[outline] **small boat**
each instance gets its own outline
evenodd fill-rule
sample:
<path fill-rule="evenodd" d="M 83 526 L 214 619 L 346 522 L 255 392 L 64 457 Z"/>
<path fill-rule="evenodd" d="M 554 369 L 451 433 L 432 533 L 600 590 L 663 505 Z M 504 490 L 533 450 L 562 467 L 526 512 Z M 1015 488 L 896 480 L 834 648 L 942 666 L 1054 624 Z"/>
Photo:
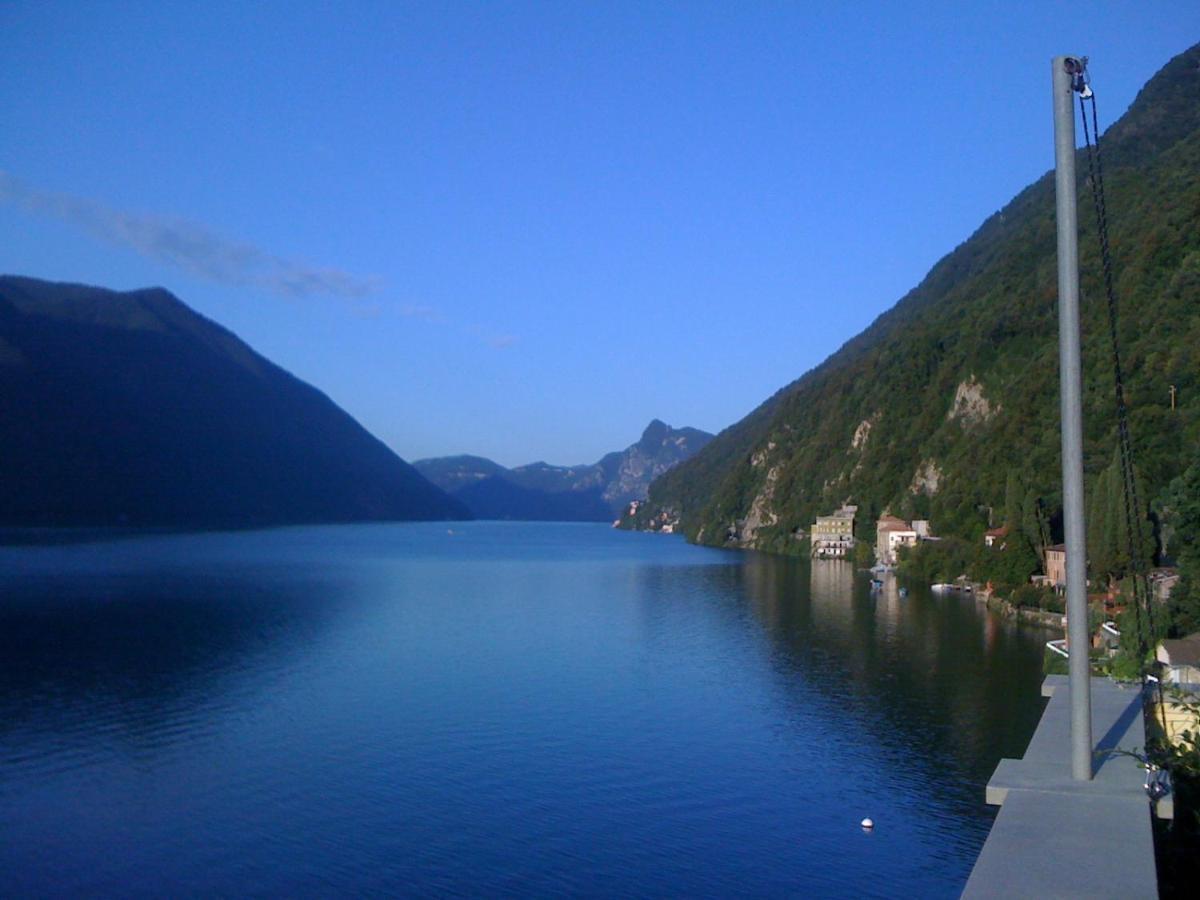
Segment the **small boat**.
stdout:
<path fill-rule="evenodd" d="M 931 590 L 935 592 L 945 592 L 957 590 L 956 586 L 950 583 L 935 583 L 931 585 Z"/>
<path fill-rule="evenodd" d="M 898 593 L 901 598 L 907 597 L 908 591 L 906 587 L 901 587 L 898 589 Z"/>
<path fill-rule="evenodd" d="M 883 581 L 874 577 L 871 581 L 871 590 L 874 591 L 880 590 L 883 586 Z"/>

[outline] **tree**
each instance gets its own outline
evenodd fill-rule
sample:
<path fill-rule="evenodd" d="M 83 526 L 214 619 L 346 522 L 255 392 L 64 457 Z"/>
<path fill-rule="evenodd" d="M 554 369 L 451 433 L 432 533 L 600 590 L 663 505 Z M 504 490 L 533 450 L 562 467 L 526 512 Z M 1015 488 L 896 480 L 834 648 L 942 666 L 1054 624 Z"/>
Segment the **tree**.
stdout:
<path fill-rule="evenodd" d="M 1119 451 L 1108 467 L 1101 472 L 1094 481 L 1087 525 L 1089 559 L 1093 572 L 1108 579 L 1110 583 L 1131 574 L 1144 574 L 1153 559 L 1153 527 L 1145 509 L 1133 509 L 1134 495 L 1129 497 Z M 1136 495 L 1140 495 L 1138 474 L 1135 469 L 1133 489 Z"/>
<path fill-rule="evenodd" d="M 1021 535 L 1032 550 L 1035 557 L 1040 560 L 1043 556 L 1045 547 L 1049 544 L 1049 518 L 1041 497 L 1032 488 L 1027 491 L 1022 503 L 1021 514 Z"/>
<path fill-rule="evenodd" d="M 1010 533 L 1015 533 L 1020 527 L 1022 519 L 1021 509 L 1022 503 L 1022 495 L 1019 472 L 1011 469 L 1007 472 L 1005 492 L 1004 523 L 1008 528 Z"/>
<path fill-rule="evenodd" d="M 876 528 L 879 515 L 878 505 L 872 498 L 858 500 L 858 509 L 855 516 L 854 532 L 856 539 L 860 543 L 865 542 L 873 546 L 876 538 Z"/>
<path fill-rule="evenodd" d="M 1169 549 L 1178 565 L 1181 577 L 1171 594 L 1167 607 L 1167 630 L 1172 637 L 1182 637 L 1200 629 L 1200 453 L 1196 457 L 1183 473 L 1171 481 L 1156 505 L 1162 525 L 1165 549 Z"/>
<path fill-rule="evenodd" d="M 1107 574 L 1113 572 L 1117 567 L 1115 556 L 1117 539 L 1114 530 L 1112 472 L 1110 466 L 1101 471 L 1094 481 L 1088 503 L 1087 527 L 1087 543 L 1089 560 L 1094 571 L 1098 574 Z"/>

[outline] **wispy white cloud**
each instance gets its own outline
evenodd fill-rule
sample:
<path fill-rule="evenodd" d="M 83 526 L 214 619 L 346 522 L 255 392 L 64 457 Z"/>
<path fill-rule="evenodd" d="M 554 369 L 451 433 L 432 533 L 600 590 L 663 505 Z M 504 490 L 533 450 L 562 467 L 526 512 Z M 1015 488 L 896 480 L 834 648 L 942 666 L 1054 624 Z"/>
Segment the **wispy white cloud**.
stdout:
<path fill-rule="evenodd" d="M 520 339 L 516 336 L 511 334 L 494 332 L 477 324 L 466 326 L 465 330 L 489 346 L 495 349 L 506 349 L 516 344 Z"/>
<path fill-rule="evenodd" d="M 339 269 L 309 265 L 280 257 L 255 245 L 221 235 L 202 224 L 182 218 L 118 210 L 90 198 L 39 189 L 4 171 L 0 171 L 0 202 L 30 214 L 61 221 L 106 241 L 129 248 L 149 259 L 221 284 L 258 287 L 286 297 L 328 295 L 351 299 L 357 316 L 375 320 L 389 312 L 377 297 L 381 284 L 379 279 L 355 275 Z M 507 349 L 518 342 L 517 336 L 452 322 L 436 307 L 412 303 L 389 308 L 401 317 L 449 327 L 466 332 L 494 349 Z"/>
<path fill-rule="evenodd" d="M 426 305 L 408 304 L 399 308 L 400 315 L 406 318 L 413 318 L 428 322 L 437 323 L 445 322 L 445 320 L 441 313 L 434 308 Z"/>
<path fill-rule="evenodd" d="M 152 260 L 179 268 L 193 275 L 224 284 L 259 287 L 284 296 L 330 295 L 358 300 L 376 291 L 380 286 L 377 279 L 358 276 L 339 269 L 309 265 L 280 257 L 252 244 L 223 236 L 201 224 L 181 218 L 117 210 L 92 199 L 69 194 L 40 190 L 0 170 L 0 201 L 34 215 L 58 220 L 87 231 L 94 236 L 131 249 Z"/>

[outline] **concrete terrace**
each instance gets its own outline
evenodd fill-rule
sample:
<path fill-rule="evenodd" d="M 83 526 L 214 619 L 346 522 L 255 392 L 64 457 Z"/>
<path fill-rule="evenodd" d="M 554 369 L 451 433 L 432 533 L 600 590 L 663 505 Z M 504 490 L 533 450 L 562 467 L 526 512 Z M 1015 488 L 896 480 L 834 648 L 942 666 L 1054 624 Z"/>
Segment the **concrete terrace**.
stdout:
<path fill-rule="evenodd" d="M 1066 676 L 1049 676 L 1043 684 L 1043 694 L 1051 698 L 1022 760 L 1002 759 L 987 786 L 986 802 L 1002 807 L 961 896 L 974 900 L 1003 897 L 1089 897 L 1154 898 L 1158 896 L 1150 804 L 1144 788 L 1145 772 L 1134 758 L 1115 754 L 1112 750 L 1143 750 L 1145 739 L 1140 689 L 1096 677 L 1091 680 L 1093 735 L 1096 751 L 1094 780 L 1085 783 L 1072 778 L 1070 760 L 1070 690 Z"/>

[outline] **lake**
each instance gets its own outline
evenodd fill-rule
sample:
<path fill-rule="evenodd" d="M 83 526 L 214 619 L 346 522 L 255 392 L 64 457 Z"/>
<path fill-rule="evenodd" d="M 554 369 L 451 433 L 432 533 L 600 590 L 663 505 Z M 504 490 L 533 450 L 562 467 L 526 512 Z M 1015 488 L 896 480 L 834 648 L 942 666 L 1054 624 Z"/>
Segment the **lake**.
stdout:
<path fill-rule="evenodd" d="M 308 527 L 236 533 L 88 536 L 0 548 L 0 871 L 6 895 L 458 895 L 954 897 L 960 892 L 992 821 L 983 787 L 1001 756 L 1021 756 L 1039 717 L 1043 631 L 1000 620 L 967 596 L 938 596 L 916 586 L 902 599 L 892 583 L 873 597 L 867 577 L 844 562 L 814 562 L 694 547 L 675 537 L 622 532 L 597 525 L 477 522 Z"/>

